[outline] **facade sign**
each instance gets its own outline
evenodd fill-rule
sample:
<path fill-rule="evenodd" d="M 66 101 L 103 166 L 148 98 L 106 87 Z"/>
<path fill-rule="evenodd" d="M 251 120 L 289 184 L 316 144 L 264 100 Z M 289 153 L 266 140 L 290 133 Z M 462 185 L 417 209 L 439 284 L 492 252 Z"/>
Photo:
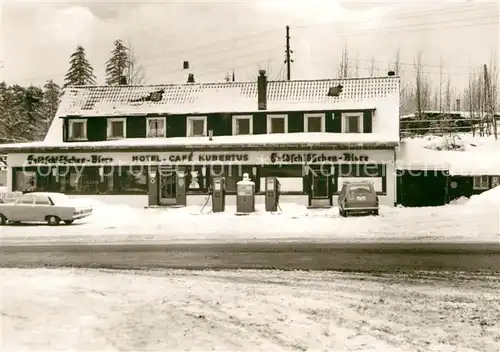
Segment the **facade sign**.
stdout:
<path fill-rule="evenodd" d="M 197 152 L 170 152 L 148 153 L 104 153 L 86 154 L 82 153 L 74 154 L 9 154 L 9 166 L 14 167 L 47 166 L 69 166 L 82 167 L 91 165 L 96 166 L 169 165 L 228 165 L 232 164 L 253 165 L 269 165 L 292 164 L 301 165 L 327 163 L 386 163 L 393 162 L 394 156 L 392 150 L 373 150 L 351 151 L 325 150 L 304 150 L 289 152 L 264 151 L 232 152 Z"/>
<path fill-rule="evenodd" d="M 369 162 L 370 160 L 367 155 L 360 155 L 353 153 L 337 153 L 339 154 L 322 153 L 271 153 L 270 158 L 271 163 L 294 163 L 292 164 L 301 163 L 307 164 L 314 163 L 332 163 L 351 162 L 355 163 L 364 162 Z"/>
<path fill-rule="evenodd" d="M 244 163 L 248 162 L 250 158 L 248 153 L 196 153 L 193 152 L 189 153 L 175 153 L 153 154 L 149 154 L 131 155 L 132 163 L 165 163 L 169 164 L 184 163 L 212 163 L 210 162 L 219 163 Z"/>
<path fill-rule="evenodd" d="M 112 157 L 99 155 L 100 154 L 92 154 L 90 155 L 79 156 L 67 155 L 28 155 L 26 161 L 26 165 L 75 165 L 98 164 L 112 164 L 114 160 Z"/>

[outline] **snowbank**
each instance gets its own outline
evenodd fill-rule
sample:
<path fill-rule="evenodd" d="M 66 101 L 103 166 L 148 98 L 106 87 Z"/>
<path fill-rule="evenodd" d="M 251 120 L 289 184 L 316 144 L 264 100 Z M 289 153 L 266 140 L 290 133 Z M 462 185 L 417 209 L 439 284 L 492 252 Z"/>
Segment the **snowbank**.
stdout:
<path fill-rule="evenodd" d="M 478 195 L 473 195 L 470 199 L 466 204 L 472 206 L 496 206 L 500 209 L 500 185 L 494 188 L 484 192 Z M 500 215 L 500 210 L 499 213 Z"/>
<path fill-rule="evenodd" d="M 435 136 L 431 136 L 405 139 L 401 142 L 400 147 L 397 152 L 397 166 L 400 169 L 415 170 L 449 170 L 451 175 L 467 175 L 471 176 L 488 175 L 500 175 L 500 140 L 495 140 L 494 137 L 479 137 L 466 134 L 459 134 L 455 135 L 441 137 Z"/>

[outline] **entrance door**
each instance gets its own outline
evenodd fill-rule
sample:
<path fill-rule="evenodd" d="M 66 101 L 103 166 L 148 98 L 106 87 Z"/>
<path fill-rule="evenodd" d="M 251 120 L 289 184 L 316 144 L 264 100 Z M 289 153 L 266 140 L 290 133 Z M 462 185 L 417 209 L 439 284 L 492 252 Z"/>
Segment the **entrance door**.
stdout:
<path fill-rule="evenodd" d="M 176 171 L 162 171 L 160 175 L 160 204 L 176 204 Z"/>
<path fill-rule="evenodd" d="M 330 197 L 329 182 L 329 177 L 325 175 L 314 175 L 313 173 L 312 178 L 312 198 L 317 199 L 327 199 Z"/>

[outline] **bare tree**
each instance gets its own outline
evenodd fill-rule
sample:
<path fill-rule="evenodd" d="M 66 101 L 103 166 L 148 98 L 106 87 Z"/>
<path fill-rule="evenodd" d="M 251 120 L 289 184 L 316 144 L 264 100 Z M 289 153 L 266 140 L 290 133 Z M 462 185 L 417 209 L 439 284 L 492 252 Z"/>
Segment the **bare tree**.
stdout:
<path fill-rule="evenodd" d="M 489 103 L 489 113 L 491 120 L 493 129 L 493 133 L 496 139 L 498 139 L 497 126 L 497 121 L 495 116 L 498 110 L 498 104 L 499 106 L 498 97 L 498 83 L 499 77 L 497 64 L 498 58 L 496 54 L 493 54 L 490 59 L 490 63 L 488 73 L 488 83 L 489 93 L 488 97 Z"/>
<path fill-rule="evenodd" d="M 371 60 L 369 68 L 369 73 L 370 77 L 373 77 L 375 73 L 376 69 L 377 71 L 375 60 L 373 55 L 371 58 Z"/>
<path fill-rule="evenodd" d="M 423 53 L 419 51 L 416 56 L 414 64 L 415 68 L 415 97 L 418 119 L 422 119 L 424 111 L 428 110 L 430 97 L 431 92 L 429 83 L 424 74 L 423 69 L 423 63 L 422 59 Z"/>
<path fill-rule="evenodd" d="M 342 53 L 341 60 L 338 67 L 338 78 L 348 78 L 350 73 L 350 62 L 347 43 L 344 43 L 342 50 Z"/>
<path fill-rule="evenodd" d="M 359 76 L 359 56 L 357 56 L 355 62 L 355 68 L 354 77 L 358 78 Z"/>
<path fill-rule="evenodd" d="M 440 59 L 440 63 L 439 68 L 440 66 L 439 79 L 439 88 L 438 99 L 439 97 L 438 103 L 438 107 L 440 112 L 444 111 L 443 110 L 442 100 L 443 94 L 442 90 L 443 88 L 443 60 L 441 56 Z"/>
<path fill-rule="evenodd" d="M 131 85 L 137 84 L 143 84 L 145 81 L 145 74 L 143 66 L 139 64 L 139 60 L 133 47 L 129 41 L 126 46 L 128 49 L 128 65 L 126 71 L 127 83 Z"/>

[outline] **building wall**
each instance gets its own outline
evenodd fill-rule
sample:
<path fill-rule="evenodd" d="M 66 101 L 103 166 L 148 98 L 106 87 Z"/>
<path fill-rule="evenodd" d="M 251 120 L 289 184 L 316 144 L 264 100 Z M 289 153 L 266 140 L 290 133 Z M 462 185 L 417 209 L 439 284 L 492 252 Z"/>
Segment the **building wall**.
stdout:
<path fill-rule="evenodd" d="M 353 110 L 331 111 L 323 110 L 302 112 L 302 111 L 268 112 L 255 112 L 231 114 L 222 113 L 179 115 L 169 115 L 166 119 L 166 138 L 187 136 L 187 116 L 207 116 L 207 130 L 212 130 L 214 136 L 225 136 L 232 135 L 233 122 L 233 116 L 252 115 L 253 134 L 267 134 L 267 115 L 287 115 L 287 125 L 288 133 L 296 133 L 305 132 L 304 123 L 304 115 L 320 113 L 325 115 L 324 126 L 327 133 L 342 133 L 342 113 L 362 113 L 363 133 L 385 133 L 390 132 L 398 136 L 398 112 L 383 104 L 379 111 L 367 110 Z M 105 141 L 107 137 L 107 117 L 87 117 L 87 135 L 88 141 Z M 126 138 L 146 138 L 147 116 L 120 116 L 116 115 L 112 118 L 126 117 Z M 68 122 L 72 118 L 67 118 L 64 122 L 64 135 L 68 136 Z M 395 119 L 395 123 L 390 122 Z M 69 141 L 66 137 L 64 141 Z"/>
<path fill-rule="evenodd" d="M 153 164 L 168 165 L 172 167 L 189 167 L 188 174 L 195 171 L 200 179 L 200 189 L 190 193 L 201 195 L 207 193 L 213 174 L 227 177 L 226 182 L 234 186 L 244 172 L 249 173 L 256 183 L 257 189 L 264 190 L 264 185 L 259 183 L 267 176 L 276 176 L 283 185 L 282 192 L 291 195 L 303 195 L 306 200 L 311 188 L 308 182 L 309 167 L 323 165 L 326 173 L 333 174 L 332 182 L 334 202 L 342 180 L 368 178 L 383 183 L 378 193 L 382 205 L 394 205 L 396 197 L 394 150 L 311 150 L 294 151 L 241 151 L 221 152 L 211 151 L 179 152 L 147 152 L 109 153 L 96 151 L 96 154 L 13 154 L 9 155 L 9 165 L 11 169 L 9 189 L 13 191 L 24 191 L 32 189 L 51 191 L 63 191 L 70 194 L 75 192 L 81 195 L 98 194 L 102 192 L 113 193 L 119 198 L 125 195 L 136 196 L 148 194 L 148 165 Z M 140 184 L 120 181 L 130 171 L 134 172 L 129 176 L 140 176 L 142 180 Z M 238 170 L 238 174 L 227 175 L 215 171 L 223 167 L 228 170 L 230 166 Z M 302 159 L 305 154 L 311 158 L 305 167 Z M 83 179 L 87 184 L 73 187 Z M 338 171 L 346 169 L 342 165 L 347 166 L 348 171 Z M 33 177 L 36 181 L 33 187 Z"/>

